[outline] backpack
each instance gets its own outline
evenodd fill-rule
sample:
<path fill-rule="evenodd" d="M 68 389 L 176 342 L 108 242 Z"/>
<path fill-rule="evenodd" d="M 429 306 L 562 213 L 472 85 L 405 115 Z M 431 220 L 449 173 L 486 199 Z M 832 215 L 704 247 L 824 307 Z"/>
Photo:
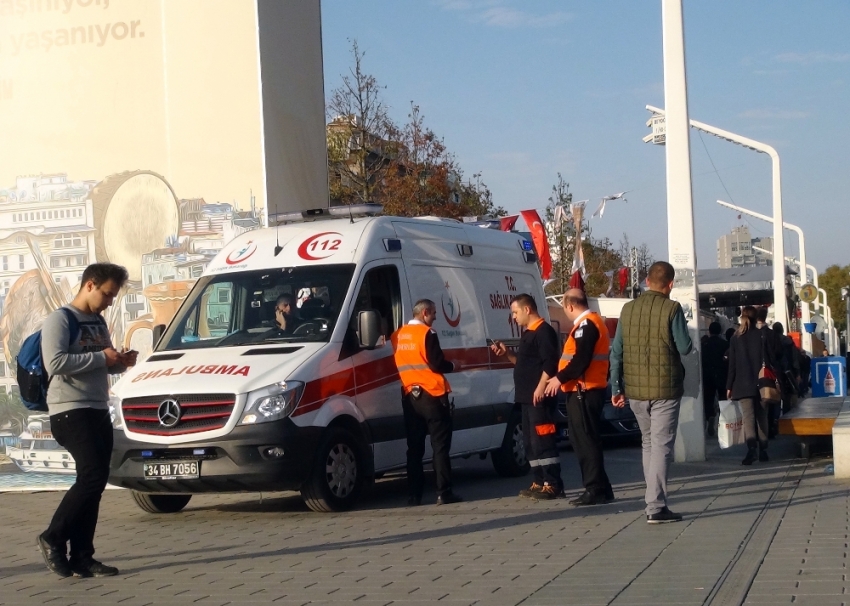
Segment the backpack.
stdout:
<path fill-rule="evenodd" d="M 42 336 L 40 328 L 24 340 L 16 358 L 17 364 L 17 373 L 16 377 L 23 403 L 30 411 L 45 412 L 49 410 L 46 401 L 47 391 L 52 377 L 48 377 L 42 356 L 41 345 Z M 78 320 L 73 312 L 63 307 L 59 309 L 67 316 L 69 325 L 70 335 L 69 347 L 78 338 L 80 330 Z"/>

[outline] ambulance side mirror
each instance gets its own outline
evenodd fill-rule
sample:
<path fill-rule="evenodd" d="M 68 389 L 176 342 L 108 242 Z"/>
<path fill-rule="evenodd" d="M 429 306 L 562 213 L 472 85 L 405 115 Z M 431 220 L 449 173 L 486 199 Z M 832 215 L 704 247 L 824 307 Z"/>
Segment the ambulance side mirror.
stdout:
<path fill-rule="evenodd" d="M 161 338 L 164 333 L 166 326 L 163 324 L 158 324 L 153 326 L 152 333 L 152 345 L 155 347 Z"/>
<path fill-rule="evenodd" d="M 375 348 L 381 337 L 380 326 L 380 316 L 378 312 L 374 310 L 359 311 L 357 322 L 357 329 L 360 347 L 371 350 Z"/>

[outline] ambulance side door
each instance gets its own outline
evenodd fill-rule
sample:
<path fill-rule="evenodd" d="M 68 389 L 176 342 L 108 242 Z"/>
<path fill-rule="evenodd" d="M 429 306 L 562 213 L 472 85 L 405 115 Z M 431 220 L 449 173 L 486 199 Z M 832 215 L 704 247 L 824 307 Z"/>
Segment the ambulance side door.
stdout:
<path fill-rule="evenodd" d="M 343 351 L 351 352 L 354 373 L 357 405 L 365 417 L 373 445 L 376 471 L 404 465 L 406 460 L 406 435 L 402 410 L 400 381 L 394 359 L 390 337 L 403 323 L 402 287 L 404 268 L 399 260 L 379 260 L 366 265 L 362 273 L 350 311 L 348 333 Z M 357 332 L 357 319 L 360 311 L 377 310 L 381 321 L 381 338 L 375 348 L 370 350 L 360 348 Z"/>

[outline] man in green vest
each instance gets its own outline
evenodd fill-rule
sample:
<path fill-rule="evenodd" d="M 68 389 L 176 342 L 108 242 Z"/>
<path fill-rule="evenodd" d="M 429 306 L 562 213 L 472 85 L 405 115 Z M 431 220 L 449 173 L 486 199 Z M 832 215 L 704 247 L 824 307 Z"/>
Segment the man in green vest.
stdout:
<path fill-rule="evenodd" d="M 647 486 L 645 499 L 648 524 L 657 524 L 680 521 L 683 517 L 667 508 L 667 477 L 669 464 L 672 460 L 681 400 L 684 392 L 684 367 L 680 357 L 691 352 L 692 344 L 682 306 L 669 298 L 675 278 L 674 268 L 668 262 L 658 261 L 651 266 L 646 279 L 649 290 L 623 307 L 610 355 L 610 375 L 612 387 L 612 404 L 623 408 L 627 396 L 642 433 L 643 469 Z"/>

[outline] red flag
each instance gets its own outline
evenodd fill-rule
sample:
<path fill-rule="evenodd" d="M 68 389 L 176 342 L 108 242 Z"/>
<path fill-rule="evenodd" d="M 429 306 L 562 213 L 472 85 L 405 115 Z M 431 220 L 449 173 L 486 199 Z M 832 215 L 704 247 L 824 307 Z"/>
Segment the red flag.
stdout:
<path fill-rule="evenodd" d="M 515 224 L 517 220 L 519 215 L 513 215 L 509 216 L 500 218 L 500 230 L 508 232 L 513 230 Z"/>
<path fill-rule="evenodd" d="M 626 290 L 629 280 L 630 269 L 627 267 L 623 267 L 618 270 L 619 284 L 619 289 L 621 292 Z"/>
<path fill-rule="evenodd" d="M 572 275 L 569 282 L 569 288 L 576 289 L 585 290 L 585 282 L 583 277 L 580 271 L 575 271 Z"/>
<path fill-rule="evenodd" d="M 532 235 L 532 239 L 537 255 L 540 260 L 542 279 L 546 280 L 550 278 L 552 266 L 547 235 L 539 215 L 536 210 L 522 210 L 520 213 L 528 226 Z"/>

